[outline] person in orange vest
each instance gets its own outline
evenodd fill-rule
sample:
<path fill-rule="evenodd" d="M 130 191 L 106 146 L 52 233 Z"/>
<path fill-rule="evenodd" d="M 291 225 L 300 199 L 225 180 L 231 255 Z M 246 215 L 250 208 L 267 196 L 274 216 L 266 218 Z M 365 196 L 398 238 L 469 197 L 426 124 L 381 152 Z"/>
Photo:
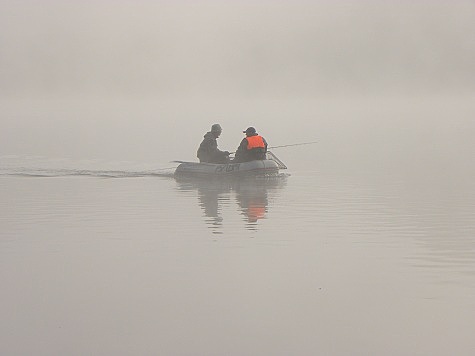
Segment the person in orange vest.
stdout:
<path fill-rule="evenodd" d="M 254 160 L 262 160 L 266 159 L 267 145 L 268 147 L 266 140 L 262 136 L 258 135 L 254 127 L 249 127 L 242 133 L 246 133 L 246 137 L 242 140 L 236 152 L 234 162 L 246 162 Z"/>

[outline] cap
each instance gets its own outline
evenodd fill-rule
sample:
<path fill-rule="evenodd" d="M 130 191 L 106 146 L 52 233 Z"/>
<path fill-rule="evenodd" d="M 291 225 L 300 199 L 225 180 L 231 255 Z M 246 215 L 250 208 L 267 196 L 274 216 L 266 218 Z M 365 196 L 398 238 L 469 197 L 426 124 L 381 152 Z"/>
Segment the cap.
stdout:
<path fill-rule="evenodd" d="M 250 134 L 256 133 L 256 129 L 253 127 L 249 127 L 244 131 L 243 132 L 243 133 Z"/>
<path fill-rule="evenodd" d="M 211 131 L 214 132 L 221 132 L 222 130 L 221 126 L 218 124 L 213 124 L 211 128 Z"/>

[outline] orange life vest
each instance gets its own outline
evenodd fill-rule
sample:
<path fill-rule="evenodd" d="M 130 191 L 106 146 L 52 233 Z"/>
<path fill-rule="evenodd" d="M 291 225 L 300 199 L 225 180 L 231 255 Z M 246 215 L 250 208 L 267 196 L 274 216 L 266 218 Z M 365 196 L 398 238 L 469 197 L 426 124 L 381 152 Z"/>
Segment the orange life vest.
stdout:
<path fill-rule="evenodd" d="M 246 137 L 248 143 L 247 148 L 249 150 L 253 149 L 254 148 L 265 148 L 265 144 L 263 139 L 261 136 L 257 135 L 253 136 Z"/>

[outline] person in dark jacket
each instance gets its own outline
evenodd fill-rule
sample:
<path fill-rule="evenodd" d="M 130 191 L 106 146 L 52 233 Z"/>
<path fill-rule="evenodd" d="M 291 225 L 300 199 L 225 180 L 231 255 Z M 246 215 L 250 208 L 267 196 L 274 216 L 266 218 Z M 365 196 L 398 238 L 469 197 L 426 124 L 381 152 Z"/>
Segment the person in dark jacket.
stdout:
<path fill-rule="evenodd" d="M 211 131 L 207 132 L 204 136 L 204 138 L 199 147 L 197 152 L 197 156 L 201 162 L 214 163 L 225 163 L 229 162 L 229 151 L 220 151 L 217 147 L 217 139 L 220 135 L 222 131 L 221 125 L 215 124 L 211 126 Z"/>
<path fill-rule="evenodd" d="M 262 136 L 258 135 L 254 127 L 250 127 L 243 131 L 246 135 L 246 136 L 241 142 L 236 152 L 234 162 L 246 162 L 254 160 L 262 160 L 266 159 L 267 146 L 267 142 Z"/>

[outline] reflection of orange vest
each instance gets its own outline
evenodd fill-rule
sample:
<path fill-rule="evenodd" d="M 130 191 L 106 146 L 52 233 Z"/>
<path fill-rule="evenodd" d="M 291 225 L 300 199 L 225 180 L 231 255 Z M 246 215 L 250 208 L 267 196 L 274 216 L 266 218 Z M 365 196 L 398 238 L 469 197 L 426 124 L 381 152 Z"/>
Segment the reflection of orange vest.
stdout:
<path fill-rule="evenodd" d="M 260 219 L 264 218 L 266 210 L 266 207 L 263 205 L 250 205 L 247 210 L 248 220 L 251 222 L 255 222 L 259 219 Z"/>
<path fill-rule="evenodd" d="M 247 148 L 249 150 L 253 149 L 254 148 L 265 148 L 265 146 L 264 141 L 262 137 L 258 135 L 254 136 L 252 136 L 246 137 L 248 143 Z"/>

